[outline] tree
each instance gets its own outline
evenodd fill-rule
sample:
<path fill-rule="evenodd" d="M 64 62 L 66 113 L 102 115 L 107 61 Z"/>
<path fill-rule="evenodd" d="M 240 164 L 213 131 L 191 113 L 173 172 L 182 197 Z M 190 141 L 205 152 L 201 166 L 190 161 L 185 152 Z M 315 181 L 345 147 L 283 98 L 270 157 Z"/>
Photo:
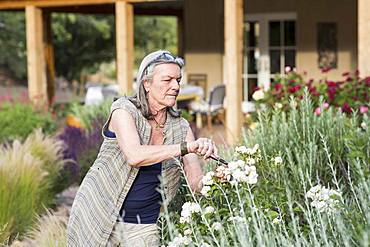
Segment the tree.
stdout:
<path fill-rule="evenodd" d="M 107 62 L 111 62 L 115 60 L 115 24 L 114 15 L 92 15 L 80 14 L 52 13 L 52 24 L 53 39 L 56 71 L 57 76 L 62 76 L 71 81 L 75 79 L 79 81 L 81 77 L 81 73 L 95 73 L 99 68 L 100 64 Z M 0 12 L 0 69 L 4 70 L 10 77 L 19 80 L 25 80 L 27 77 L 27 69 L 25 29 L 25 20 L 24 13 L 10 12 Z M 176 54 L 177 52 L 177 34 L 176 18 L 172 17 L 135 16 L 134 24 L 135 64 L 137 68 L 140 61 L 147 53 L 157 49 L 166 49 Z"/>
<path fill-rule="evenodd" d="M 26 54 L 25 24 L 24 13 L 12 12 L 0 12 L 0 71 L 6 74 L 10 77 L 16 80 L 25 80 L 27 76 L 27 69 L 26 65 L 27 61 Z"/>
<path fill-rule="evenodd" d="M 81 72 L 95 73 L 102 62 L 108 62 L 114 59 L 115 55 L 115 39 L 114 16 L 110 15 L 91 15 L 69 14 L 52 14 L 52 25 L 56 72 L 69 80 L 80 79 Z"/>

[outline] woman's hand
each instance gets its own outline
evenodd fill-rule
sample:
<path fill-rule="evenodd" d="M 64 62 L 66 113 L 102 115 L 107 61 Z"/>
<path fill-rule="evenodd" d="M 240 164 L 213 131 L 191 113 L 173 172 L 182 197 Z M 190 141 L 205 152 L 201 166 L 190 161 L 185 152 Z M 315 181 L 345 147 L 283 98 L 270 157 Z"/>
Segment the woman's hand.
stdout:
<path fill-rule="evenodd" d="M 214 142 L 210 139 L 206 138 L 200 138 L 192 142 L 188 142 L 187 148 L 189 153 L 194 153 L 198 155 L 203 156 L 203 159 L 206 159 L 213 154 L 217 157 L 218 155 L 218 151 L 216 147 Z"/>

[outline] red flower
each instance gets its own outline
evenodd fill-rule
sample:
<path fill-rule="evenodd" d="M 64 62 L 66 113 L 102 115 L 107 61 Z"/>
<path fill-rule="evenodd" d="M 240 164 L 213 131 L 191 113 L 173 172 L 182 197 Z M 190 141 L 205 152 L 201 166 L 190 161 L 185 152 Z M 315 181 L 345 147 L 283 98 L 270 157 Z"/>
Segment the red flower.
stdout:
<path fill-rule="evenodd" d="M 327 93 L 330 95 L 333 95 L 333 97 L 336 93 L 337 89 L 334 87 L 330 87 L 327 89 Z"/>
<path fill-rule="evenodd" d="M 332 69 L 329 67 L 325 68 L 322 68 L 321 71 L 322 73 L 326 73 L 330 71 Z"/>
<path fill-rule="evenodd" d="M 274 85 L 275 90 L 278 91 L 282 89 L 283 85 L 279 83 L 278 83 Z"/>
<path fill-rule="evenodd" d="M 367 77 L 364 79 L 366 86 L 370 87 L 370 76 L 368 77 Z"/>
<path fill-rule="evenodd" d="M 352 110 L 348 103 L 346 102 L 345 102 L 342 107 L 343 108 L 341 108 L 343 112 L 347 113 L 351 113 L 352 111 Z"/>
<path fill-rule="evenodd" d="M 295 86 L 288 88 L 288 92 L 293 94 L 294 93 L 300 90 L 301 88 L 301 86 L 299 85 L 295 85 Z"/>
<path fill-rule="evenodd" d="M 336 87 L 337 85 L 338 84 L 333 81 L 326 81 L 327 86 L 330 87 Z"/>

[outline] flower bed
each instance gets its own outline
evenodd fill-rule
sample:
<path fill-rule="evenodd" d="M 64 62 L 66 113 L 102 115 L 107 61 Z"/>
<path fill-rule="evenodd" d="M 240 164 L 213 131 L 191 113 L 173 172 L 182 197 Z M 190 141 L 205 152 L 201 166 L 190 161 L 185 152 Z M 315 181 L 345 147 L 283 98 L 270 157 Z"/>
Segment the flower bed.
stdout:
<path fill-rule="evenodd" d="M 203 179 L 202 195 L 195 195 L 188 190 L 180 213 L 167 212 L 163 218 L 163 244 L 170 246 L 319 246 L 325 245 L 334 246 L 367 246 L 370 235 L 368 224 L 370 218 L 369 199 L 370 170 L 369 166 L 370 144 L 369 118 L 366 114 L 360 119 L 356 114 L 349 117 L 343 113 L 332 108 L 324 110 L 320 116 L 312 114 L 314 107 L 308 96 L 304 96 L 299 108 L 292 107 L 290 112 L 270 110 L 259 113 L 259 121 L 256 128 L 246 134 L 243 145 L 227 151 L 232 154 L 227 155 L 229 162 L 228 166 L 213 164 Z"/>
<path fill-rule="evenodd" d="M 272 82 L 270 88 L 265 90 L 257 88 L 252 97 L 259 103 L 265 104 L 272 107 L 288 109 L 290 98 L 302 99 L 305 89 L 309 92 L 316 109 L 316 113 L 320 114 L 319 101 L 320 96 L 323 97 L 325 103 L 325 107 L 334 106 L 332 107 L 340 108 L 343 112 L 350 113 L 355 110 L 359 111 L 362 114 L 368 112 L 369 108 L 370 94 L 370 77 L 360 78 L 358 72 L 350 73 L 349 72 L 343 73 L 343 80 L 337 81 L 330 80 L 326 78 L 315 82 L 313 79 L 307 80 L 304 75 L 299 74 L 294 71 L 289 71 L 285 76 L 276 76 Z"/>

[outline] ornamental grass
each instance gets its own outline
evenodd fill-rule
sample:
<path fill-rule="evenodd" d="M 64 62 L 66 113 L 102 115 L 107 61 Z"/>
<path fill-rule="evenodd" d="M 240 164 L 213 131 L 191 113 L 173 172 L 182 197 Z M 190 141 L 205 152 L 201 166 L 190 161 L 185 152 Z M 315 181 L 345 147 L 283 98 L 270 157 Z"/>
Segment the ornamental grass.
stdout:
<path fill-rule="evenodd" d="M 55 195 L 53 190 L 54 182 L 63 163 L 61 159 L 62 145 L 61 141 L 45 136 L 38 130 L 27 138 L 23 144 L 17 140 L 11 144 L 0 147 L 0 230 L 0 243 L 7 241 L 11 241 L 16 238 L 22 238 L 22 236 L 34 223 L 35 217 L 43 212 L 45 208 L 52 205 Z"/>

